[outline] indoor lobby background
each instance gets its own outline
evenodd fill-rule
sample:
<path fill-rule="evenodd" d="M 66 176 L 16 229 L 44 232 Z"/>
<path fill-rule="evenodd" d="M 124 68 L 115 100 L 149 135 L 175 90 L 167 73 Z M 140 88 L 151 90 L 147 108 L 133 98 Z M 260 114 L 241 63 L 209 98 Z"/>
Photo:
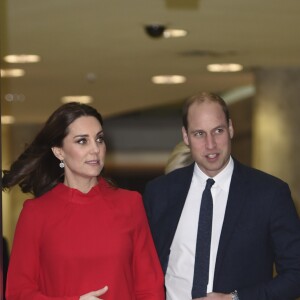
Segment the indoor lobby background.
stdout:
<path fill-rule="evenodd" d="M 288 0 L 245 1 L 235 0 L 130 0 L 126 1 L 118 0 L 101 1 L 97 0 L 53 0 L 49 1 L 27 0 L 0 0 L 1 94 L 1 121 L 2 169 L 7 169 L 11 163 L 31 140 L 51 113 L 66 100 L 89 101 L 104 116 L 104 129 L 108 147 L 105 171 L 120 186 L 142 192 L 147 181 L 163 173 L 171 152 L 181 140 L 181 107 L 184 100 L 198 91 L 208 91 L 217 93 L 224 97 L 229 106 L 235 130 L 232 155 L 244 163 L 279 177 L 289 184 L 297 208 L 300 213 L 300 161 L 299 157 L 300 143 L 299 135 L 300 123 L 300 42 L 298 31 L 300 24 L 300 1 Z M 2 193 L 2 231 L 10 250 L 16 223 L 24 200 L 32 196 L 23 194 L 15 187 L 10 193 Z M 22 60 L 18 62 L 11 55 L 19 54 Z M 27 62 L 25 55 L 30 55 Z"/>

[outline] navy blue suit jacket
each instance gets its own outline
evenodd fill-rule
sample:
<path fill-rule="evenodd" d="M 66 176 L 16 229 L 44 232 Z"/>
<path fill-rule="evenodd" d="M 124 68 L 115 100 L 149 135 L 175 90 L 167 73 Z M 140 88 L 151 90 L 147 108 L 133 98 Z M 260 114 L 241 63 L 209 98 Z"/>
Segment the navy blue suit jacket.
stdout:
<path fill-rule="evenodd" d="M 279 179 L 258 170 L 245 166 L 234 159 L 234 169 L 231 181 L 227 205 L 219 245 L 216 263 L 213 288 L 213 292 L 228 293 L 238 289 L 240 300 L 282 300 L 295 299 L 300 296 L 300 222 L 292 200 L 290 190 L 287 184 Z M 171 245 L 190 186 L 194 168 L 194 163 L 193 165 L 179 169 L 150 181 L 146 186 L 144 196 L 144 202 L 154 240 L 163 270 L 166 272 Z M 273 279 L 273 266 L 275 262 L 277 276 Z"/>

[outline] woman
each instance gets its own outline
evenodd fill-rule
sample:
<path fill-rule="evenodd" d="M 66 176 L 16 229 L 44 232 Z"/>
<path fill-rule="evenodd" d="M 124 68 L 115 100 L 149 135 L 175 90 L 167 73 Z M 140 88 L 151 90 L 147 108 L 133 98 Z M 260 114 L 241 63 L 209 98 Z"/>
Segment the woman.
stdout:
<path fill-rule="evenodd" d="M 104 138 L 102 116 L 90 106 L 73 102 L 63 105 L 54 112 L 31 144 L 12 165 L 10 171 L 4 171 L 3 182 L 3 190 L 19 184 L 23 192 L 30 192 L 36 197 L 25 202 L 16 227 L 7 280 L 6 300 L 48 300 L 57 299 L 71 300 L 126 299 L 160 300 L 164 298 L 163 276 L 148 226 L 140 194 L 113 186 L 100 175 L 103 168 L 106 148 Z"/>

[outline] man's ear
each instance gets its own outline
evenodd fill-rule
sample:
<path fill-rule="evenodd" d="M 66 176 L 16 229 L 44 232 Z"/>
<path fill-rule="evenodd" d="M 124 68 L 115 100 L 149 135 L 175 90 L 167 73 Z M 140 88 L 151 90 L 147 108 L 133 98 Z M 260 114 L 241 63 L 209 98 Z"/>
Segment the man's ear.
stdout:
<path fill-rule="evenodd" d="M 232 139 L 234 135 L 234 129 L 232 124 L 232 120 L 230 118 L 229 121 L 229 130 L 230 138 Z"/>
<path fill-rule="evenodd" d="M 62 151 L 62 149 L 58 147 L 52 147 L 51 149 L 53 153 L 56 157 L 57 158 L 60 160 L 63 160 L 64 159 Z"/>
<path fill-rule="evenodd" d="M 188 146 L 189 146 L 188 135 L 184 126 L 182 128 L 182 134 L 184 143 Z"/>

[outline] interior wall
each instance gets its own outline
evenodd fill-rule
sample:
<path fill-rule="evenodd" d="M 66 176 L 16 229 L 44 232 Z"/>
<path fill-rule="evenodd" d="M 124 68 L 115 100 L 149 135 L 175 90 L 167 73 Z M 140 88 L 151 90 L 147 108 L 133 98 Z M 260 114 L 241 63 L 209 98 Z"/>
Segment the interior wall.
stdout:
<path fill-rule="evenodd" d="M 7 253 L 5 248 L 6 244 L 4 240 L 2 236 L 0 246 L 0 300 L 4 299 L 5 288 L 6 278 L 7 261 L 5 258 L 4 253 Z M 5 50 L 7 43 L 3 42 L 7 40 L 7 32 L 6 28 L 7 24 L 6 19 L 7 21 L 6 10 L 6 0 L 0 0 L 0 35 L 1 39 L 0 48 L 0 53 L 1 57 Z M 3 234 L 3 228 L 2 221 L 3 217 L 2 204 L 2 194 L 0 200 L 0 227 L 1 237 Z M 1 103 L 0 112 L 2 115 L 2 104 L 3 86 L 1 78 L 0 87 Z M 0 130 L 0 145 L 2 148 L 2 140 L 3 136 Z M 2 170 L 2 160 L 0 164 Z M 1 61 L 0 68 L 2 65 L 2 59 Z M 2 155 L 2 149 L 1 151 L 1 157 Z"/>
<path fill-rule="evenodd" d="M 232 140 L 232 152 L 233 156 L 241 162 L 248 166 L 252 166 L 252 149 L 253 135 L 252 131 L 253 113 L 253 98 L 249 98 L 242 101 L 236 102 L 229 106 L 229 108 L 233 124 L 234 130 L 234 136 Z"/>
<path fill-rule="evenodd" d="M 280 178 L 289 184 L 299 215 L 300 213 L 300 188 L 299 184 L 300 170 L 300 162 L 299 157 L 300 141 L 298 137 L 300 124 L 299 118 L 300 108 L 299 104 L 300 84 L 300 68 L 271 68 L 269 69 L 256 69 L 256 79 L 257 93 L 255 98 L 253 130 L 254 136 L 253 144 L 254 166 L 262 170 Z"/>
<path fill-rule="evenodd" d="M 3 255 L 3 237 L 0 243 L 0 300 L 2 300 L 4 295 L 3 286 L 4 288 L 5 282 L 4 284 L 3 267 L 3 260 L 4 262 Z M 1 236 L 3 236 L 2 219 L 3 216 L 2 211 L 2 196 L 1 194 L 0 201 L 0 228 Z M 2 141 L 2 135 L 0 132 L 0 137 Z M 0 162 L 0 164 L 2 170 L 2 165 Z M 0 144 L 1 146 L 1 142 L 0 140 Z M 1 113 L 1 108 L 0 111 Z"/>

